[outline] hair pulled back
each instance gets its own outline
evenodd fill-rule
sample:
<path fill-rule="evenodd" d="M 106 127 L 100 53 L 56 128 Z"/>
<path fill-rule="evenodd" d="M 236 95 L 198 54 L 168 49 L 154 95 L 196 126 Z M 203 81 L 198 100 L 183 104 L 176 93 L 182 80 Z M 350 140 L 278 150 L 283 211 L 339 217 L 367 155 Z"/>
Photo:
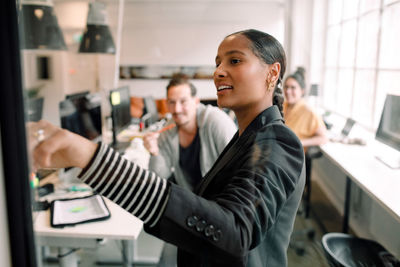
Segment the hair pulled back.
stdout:
<path fill-rule="evenodd" d="M 285 82 L 290 78 L 291 78 L 297 81 L 297 82 L 302 89 L 305 90 L 306 86 L 305 81 L 305 68 L 303 67 L 297 67 L 296 71 L 293 73 L 289 75 L 285 78 Z"/>
<path fill-rule="evenodd" d="M 186 74 L 180 73 L 174 73 L 166 88 L 168 93 L 168 90 L 172 87 L 180 85 L 189 85 L 191 92 L 191 96 L 196 96 L 197 90 L 195 86 L 191 83 L 189 78 Z"/>
<path fill-rule="evenodd" d="M 269 65 L 277 62 L 281 65 L 279 77 L 274 89 L 273 96 L 273 105 L 277 105 L 283 117 L 283 104 L 284 98 L 282 88 L 282 82 L 286 67 L 286 56 L 283 48 L 281 44 L 272 36 L 264 32 L 252 29 L 240 31 L 227 36 L 238 35 L 243 35 L 249 40 L 251 45 L 250 48 L 254 54 L 264 62 Z"/>

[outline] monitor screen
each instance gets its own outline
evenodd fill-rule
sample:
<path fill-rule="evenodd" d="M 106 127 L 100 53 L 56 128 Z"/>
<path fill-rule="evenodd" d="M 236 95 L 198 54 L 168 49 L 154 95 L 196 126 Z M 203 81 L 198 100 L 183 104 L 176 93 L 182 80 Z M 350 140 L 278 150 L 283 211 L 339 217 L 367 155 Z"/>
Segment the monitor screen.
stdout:
<path fill-rule="evenodd" d="M 117 135 L 121 130 L 127 127 L 131 123 L 130 104 L 130 94 L 128 86 L 124 86 L 116 89 L 110 90 L 110 96 L 111 112 L 112 122 L 113 134 Z"/>
<path fill-rule="evenodd" d="M 355 121 L 353 119 L 349 118 L 346 121 L 346 122 L 341 132 L 341 134 L 343 137 L 347 137 L 349 134 L 351 130 L 355 123 Z"/>
<path fill-rule="evenodd" d="M 383 109 L 378 128 L 376 132 L 375 139 L 395 149 L 400 151 L 400 95 L 387 95 L 386 98 Z"/>
<path fill-rule="evenodd" d="M 146 116 L 146 126 L 148 126 L 158 121 L 158 110 L 156 104 L 156 103 L 153 97 L 145 97 L 144 100 L 144 115 L 142 118 L 143 120 Z"/>
<path fill-rule="evenodd" d="M 42 97 L 38 98 L 32 98 L 28 99 L 27 104 L 27 120 L 36 122 L 42 119 L 43 108 L 44 98 Z"/>
<path fill-rule="evenodd" d="M 85 94 L 85 95 L 64 100 L 59 103 L 59 108 L 61 124 L 61 128 L 67 129 L 82 136 L 94 141 L 100 141 L 102 132 L 101 104 L 101 97 L 97 94 Z"/>

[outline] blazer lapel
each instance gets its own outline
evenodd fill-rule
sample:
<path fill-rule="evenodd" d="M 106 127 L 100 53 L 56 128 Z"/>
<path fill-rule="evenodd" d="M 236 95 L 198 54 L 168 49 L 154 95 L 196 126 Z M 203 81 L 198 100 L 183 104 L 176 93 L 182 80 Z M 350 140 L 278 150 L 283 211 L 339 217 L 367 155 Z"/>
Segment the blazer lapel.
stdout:
<path fill-rule="evenodd" d="M 207 187 L 210 183 L 217 175 L 221 170 L 234 160 L 234 157 L 237 157 L 248 150 L 249 146 L 254 140 L 254 134 L 261 128 L 265 125 L 273 121 L 278 120 L 283 121 L 282 117 L 280 114 L 279 110 L 276 106 L 272 106 L 261 113 L 254 119 L 246 129 L 241 136 L 238 136 L 238 131 L 235 135 L 224 151 L 221 154 L 211 169 L 204 177 L 201 182 L 194 191 L 195 192 L 200 195 L 202 195 Z"/>
<path fill-rule="evenodd" d="M 251 132 L 247 132 L 245 136 L 244 134 L 237 139 L 236 140 L 232 140 L 233 142 L 230 147 L 227 147 L 227 150 L 223 151 L 226 152 L 221 155 L 211 169 L 205 176 L 200 184 L 197 188 L 196 192 L 200 195 L 202 195 L 210 182 L 215 178 L 222 168 L 226 167 L 230 162 L 233 162 L 234 158 L 240 156 L 241 152 L 243 153 L 245 151 L 252 139 Z"/>

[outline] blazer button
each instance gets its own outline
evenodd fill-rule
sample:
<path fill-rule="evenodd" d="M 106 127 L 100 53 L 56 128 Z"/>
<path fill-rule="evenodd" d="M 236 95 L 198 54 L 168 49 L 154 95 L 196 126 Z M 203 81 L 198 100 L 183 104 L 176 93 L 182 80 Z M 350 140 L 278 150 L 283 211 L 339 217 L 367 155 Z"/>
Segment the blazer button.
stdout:
<path fill-rule="evenodd" d="M 195 226 L 199 219 L 198 217 L 194 215 L 195 216 L 188 217 L 187 220 L 187 226 L 191 227 Z"/>
<path fill-rule="evenodd" d="M 207 224 L 208 223 L 204 220 L 200 220 L 202 221 L 198 221 L 196 225 L 196 231 L 201 232 L 204 230 Z"/>
<path fill-rule="evenodd" d="M 213 235 L 213 239 L 216 243 L 217 242 L 220 240 L 222 234 L 221 230 L 216 230 Z"/>
<path fill-rule="evenodd" d="M 213 225 L 209 225 L 205 228 L 204 233 L 206 237 L 208 237 L 214 234 L 215 228 Z"/>

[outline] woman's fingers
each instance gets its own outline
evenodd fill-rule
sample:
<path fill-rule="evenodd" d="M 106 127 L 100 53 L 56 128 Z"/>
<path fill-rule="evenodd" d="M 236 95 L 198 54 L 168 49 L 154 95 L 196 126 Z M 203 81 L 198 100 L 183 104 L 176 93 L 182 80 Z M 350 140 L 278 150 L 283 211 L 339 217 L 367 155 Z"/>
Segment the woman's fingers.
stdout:
<path fill-rule="evenodd" d="M 76 167 L 84 168 L 88 163 L 92 157 L 97 147 L 97 145 L 86 139 L 78 135 L 55 126 L 46 121 L 41 121 L 37 123 L 28 125 L 30 143 L 29 148 L 33 158 L 33 164 L 35 168 L 53 168 Z"/>

